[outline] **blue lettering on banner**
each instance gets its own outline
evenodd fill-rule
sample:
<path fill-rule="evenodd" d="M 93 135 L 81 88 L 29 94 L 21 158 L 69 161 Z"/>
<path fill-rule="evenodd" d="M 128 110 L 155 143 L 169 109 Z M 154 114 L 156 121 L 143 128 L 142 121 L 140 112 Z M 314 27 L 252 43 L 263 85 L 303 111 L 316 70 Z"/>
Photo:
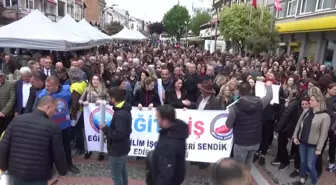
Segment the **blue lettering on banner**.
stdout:
<path fill-rule="evenodd" d="M 157 120 L 151 115 L 149 115 L 147 120 L 145 119 L 143 115 L 139 114 L 138 113 L 138 117 L 134 119 L 134 129 L 138 132 L 152 132 L 153 130 L 152 125 L 153 127 L 153 123 L 156 126 L 156 130 L 154 131 L 158 132 L 159 131 L 159 127 L 157 123 Z"/>
<path fill-rule="evenodd" d="M 100 136 L 95 134 L 96 135 L 88 135 L 87 141 L 100 142 Z M 104 138 L 104 142 L 106 143 L 107 142 L 107 138 L 105 136 Z"/>
<path fill-rule="evenodd" d="M 199 150 L 227 150 L 227 144 L 225 143 L 198 143 L 197 148 Z"/>

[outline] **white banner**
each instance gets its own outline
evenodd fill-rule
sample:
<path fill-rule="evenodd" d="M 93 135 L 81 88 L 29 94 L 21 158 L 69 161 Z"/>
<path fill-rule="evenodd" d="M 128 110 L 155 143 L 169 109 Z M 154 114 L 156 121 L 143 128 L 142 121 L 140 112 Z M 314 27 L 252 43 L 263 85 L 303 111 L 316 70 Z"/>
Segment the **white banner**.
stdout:
<path fill-rule="evenodd" d="M 185 121 L 189 127 L 189 136 L 187 140 L 187 152 L 186 156 L 188 161 L 209 162 L 215 162 L 219 159 L 225 157 L 229 157 L 232 149 L 232 140 L 233 136 L 232 129 L 228 129 L 225 124 L 228 113 L 227 111 L 188 110 L 176 109 L 177 118 Z M 154 149 L 159 135 L 158 131 L 160 129 L 156 121 L 155 114 L 155 109 L 150 111 L 145 108 L 141 111 L 137 107 L 133 107 L 131 112 L 133 121 L 132 126 L 131 143 L 131 149 L 128 156 L 145 156 L 149 151 Z M 100 151 L 100 141 L 103 142 L 100 137 L 99 125 L 101 121 L 101 116 L 100 107 L 98 107 L 94 104 L 90 104 L 84 108 L 85 134 L 87 143 L 88 151 Z M 106 106 L 105 119 L 108 127 L 113 116 L 113 110 L 111 106 Z M 104 152 L 107 152 L 105 141 Z"/>

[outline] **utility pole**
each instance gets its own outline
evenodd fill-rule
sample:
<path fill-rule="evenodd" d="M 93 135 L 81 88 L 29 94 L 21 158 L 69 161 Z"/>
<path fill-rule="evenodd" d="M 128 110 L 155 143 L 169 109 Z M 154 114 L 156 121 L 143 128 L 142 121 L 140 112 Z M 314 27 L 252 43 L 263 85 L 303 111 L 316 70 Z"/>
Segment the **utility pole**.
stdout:
<path fill-rule="evenodd" d="M 215 30 L 215 36 L 214 49 L 216 52 L 217 41 L 217 37 L 218 23 L 219 19 L 218 21 L 218 11 L 216 7 L 215 6 L 215 0 L 213 0 L 213 2 L 212 6 L 215 11 L 216 15 Z"/>
<path fill-rule="evenodd" d="M 188 48 L 188 22 L 186 22 L 186 44 Z"/>
<path fill-rule="evenodd" d="M 16 20 L 19 20 L 19 1 L 17 1 L 16 8 Z"/>
<path fill-rule="evenodd" d="M 219 19 L 218 21 L 218 13 L 217 8 L 214 7 L 216 12 L 216 16 L 215 31 L 215 41 L 214 46 L 215 52 L 217 49 L 216 47 L 217 43 L 217 37 L 218 23 Z"/>

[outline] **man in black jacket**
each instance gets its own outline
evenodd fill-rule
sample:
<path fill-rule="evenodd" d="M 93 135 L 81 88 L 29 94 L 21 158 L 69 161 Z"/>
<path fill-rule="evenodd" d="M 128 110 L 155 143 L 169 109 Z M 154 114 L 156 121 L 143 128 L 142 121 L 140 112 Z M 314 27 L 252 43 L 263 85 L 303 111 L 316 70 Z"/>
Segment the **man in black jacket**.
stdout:
<path fill-rule="evenodd" d="M 100 128 L 104 133 L 107 139 L 107 148 L 109 155 L 110 166 L 112 175 L 112 180 L 114 181 L 114 185 L 128 185 L 128 175 L 126 166 L 127 164 L 127 156 L 130 150 L 130 135 L 132 131 L 132 119 L 131 110 L 132 108 L 125 100 L 126 91 L 118 87 L 113 87 L 108 91 L 110 102 L 113 106 L 114 113 L 113 118 L 109 127 L 104 124 L 100 124 Z"/>
<path fill-rule="evenodd" d="M 266 88 L 267 94 L 262 98 L 257 97 L 251 95 L 251 87 L 248 82 L 243 82 L 239 84 L 239 89 L 240 99 L 234 105 L 229 108 L 228 116 L 226 122 L 226 127 L 233 128 L 233 139 L 234 145 L 233 149 L 234 153 L 234 159 L 240 162 L 245 164 L 250 170 L 252 166 L 253 158 L 259 147 L 261 140 L 262 136 L 263 114 L 262 115 L 263 110 L 271 101 L 273 97 L 272 82 L 268 81 L 266 84 Z"/>
<path fill-rule="evenodd" d="M 13 185 L 23 185 L 28 183 L 32 185 L 47 185 L 49 180 L 52 178 L 53 165 L 54 163 L 60 175 L 66 175 L 68 170 L 63 147 L 62 140 L 61 131 L 55 123 L 49 119 L 56 111 L 57 106 L 57 102 L 52 96 L 44 96 L 39 102 L 37 109 L 30 113 L 16 116 L 10 124 L 0 142 L 0 169 L 4 171 L 8 171 L 13 179 Z"/>
<path fill-rule="evenodd" d="M 174 108 L 170 105 L 162 105 L 156 109 L 156 113 L 157 121 L 161 129 L 158 142 L 154 151 L 153 162 L 151 172 L 152 181 L 154 185 L 181 185 L 184 180 L 186 171 L 185 167 L 186 145 L 186 140 L 188 137 L 188 128 L 187 124 L 183 121 L 176 118 L 176 114 Z"/>
<path fill-rule="evenodd" d="M 38 72 L 39 73 L 34 74 L 31 79 L 32 87 L 30 87 L 30 91 L 28 99 L 24 113 L 28 113 L 32 112 L 34 103 L 36 98 L 36 93 L 44 88 L 44 84 L 47 77 L 47 76 L 42 73 Z"/>

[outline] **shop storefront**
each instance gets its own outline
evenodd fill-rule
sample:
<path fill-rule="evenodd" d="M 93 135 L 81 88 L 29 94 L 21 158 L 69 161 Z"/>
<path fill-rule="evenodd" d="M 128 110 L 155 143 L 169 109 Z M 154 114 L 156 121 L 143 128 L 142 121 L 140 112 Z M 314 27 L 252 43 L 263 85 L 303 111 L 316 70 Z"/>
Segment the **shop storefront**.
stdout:
<path fill-rule="evenodd" d="M 330 16 L 326 17 L 318 18 L 313 18 L 306 20 L 283 23 L 276 24 L 281 35 L 281 42 L 287 47 L 282 46 L 278 48 L 278 54 L 282 54 L 283 48 L 286 48 L 286 53 L 290 54 L 295 52 L 298 53 L 299 59 L 305 57 L 310 58 L 314 58 L 316 62 L 323 64 L 336 66 L 336 16 Z"/>

